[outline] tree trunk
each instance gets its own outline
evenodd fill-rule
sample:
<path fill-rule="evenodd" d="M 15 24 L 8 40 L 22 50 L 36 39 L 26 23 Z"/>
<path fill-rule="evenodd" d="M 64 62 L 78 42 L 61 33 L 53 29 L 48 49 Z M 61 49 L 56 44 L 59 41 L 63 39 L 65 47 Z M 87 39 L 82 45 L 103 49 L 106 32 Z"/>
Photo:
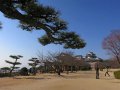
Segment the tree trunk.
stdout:
<path fill-rule="evenodd" d="M 58 68 L 57 72 L 60 77 L 61 73 L 61 70 L 59 65 L 58 67 L 57 70 Z"/>
<path fill-rule="evenodd" d="M 69 66 L 67 66 L 66 70 L 67 68 L 67 74 L 69 74 Z"/>
<path fill-rule="evenodd" d="M 33 70 L 33 75 L 36 75 L 37 71 L 36 73 L 36 67 L 34 67 Z"/>
<path fill-rule="evenodd" d="M 59 69 L 58 71 L 58 75 L 60 76 L 61 75 L 61 71 Z"/>
<path fill-rule="evenodd" d="M 120 64 L 120 61 L 119 56 L 116 56 L 116 58 L 119 64 Z"/>
<path fill-rule="evenodd" d="M 15 67 L 15 63 L 17 62 L 17 59 L 16 59 L 11 70 L 10 71 L 10 76 L 12 76 L 12 73 Z"/>
<path fill-rule="evenodd" d="M 71 66 L 71 72 L 73 72 L 73 66 Z"/>

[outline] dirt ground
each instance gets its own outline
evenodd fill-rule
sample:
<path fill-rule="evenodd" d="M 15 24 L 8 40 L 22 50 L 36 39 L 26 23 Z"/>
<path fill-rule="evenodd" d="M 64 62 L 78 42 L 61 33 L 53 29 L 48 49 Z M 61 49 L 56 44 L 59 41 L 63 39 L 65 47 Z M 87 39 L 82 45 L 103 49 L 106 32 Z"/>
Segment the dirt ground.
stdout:
<path fill-rule="evenodd" d="M 113 75 L 113 70 L 111 70 L 110 75 L 110 77 L 107 76 L 107 77 L 104 76 L 105 72 L 105 69 L 104 71 L 100 71 L 100 79 L 95 79 L 95 71 L 80 71 L 76 73 L 71 73 L 67 75 L 68 74 L 62 74 L 62 76 L 58 76 L 54 74 L 41 74 L 36 76 L 22 77 L 18 76 L 20 77 L 8 78 L 0 78 L 0 90 L 120 90 L 120 80 L 115 79 Z"/>

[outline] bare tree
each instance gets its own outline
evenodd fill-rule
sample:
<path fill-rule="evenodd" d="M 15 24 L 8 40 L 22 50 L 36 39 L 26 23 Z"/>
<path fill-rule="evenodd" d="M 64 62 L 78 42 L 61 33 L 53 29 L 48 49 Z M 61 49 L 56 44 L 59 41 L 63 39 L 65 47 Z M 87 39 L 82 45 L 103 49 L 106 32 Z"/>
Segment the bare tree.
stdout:
<path fill-rule="evenodd" d="M 120 65 L 120 30 L 115 30 L 111 32 L 111 34 L 106 37 L 103 41 L 103 49 L 107 50 L 115 59 L 116 57 L 116 59 Z"/>
<path fill-rule="evenodd" d="M 69 51 L 64 51 L 66 52 L 61 52 L 57 57 L 58 60 L 61 60 L 62 65 L 63 69 L 64 72 L 64 65 L 67 69 L 67 74 L 69 71 L 69 65 L 70 67 L 70 71 L 73 72 L 73 66 L 75 68 L 76 67 L 78 63 L 76 57 L 75 57 L 73 52 Z"/>
<path fill-rule="evenodd" d="M 45 67 L 46 65 L 47 69 L 52 68 L 56 74 L 57 73 L 59 76 L 61 73 L 61 64 L 62 64 L 61 60 L 59 60 L 58 61 L 57 56 L 61 53 L 57 52 L 54 53 L 48 52 L 48 56 L 47 54 L 45 61 L 46 59 L 45 63 Z"/>
<path fill-rule="evenodd" d="M 37 54 L 37 56 L 40 62 L 40 65 L 44 63 L 42 62 L 44 62 L 46 58 L 43 54 L 43 52 L 38 51 Z"/>
<path fill-rule="evenodd" d="M 74 52 L 70 52 L 66 51 L 68 52 L 56 52 L 54 53 L 48 52 L 48 56 L 46 58 L 46 64 L 45 65 L 50 68 L 51 66 L 54 70 L 54 72 L 55 72 L 59 75 L 61 75 L 61 72 L 66 71 L 67 71 L 68 74 L 69 70 L 72 72 L 73 72 L 73 66 L 75 68 L 79 63 L 77 59 L 76 61 L 76 58 L 73 53 Z"/>
<path fill-rule="evenodd" d="M 48 73 L 49 72 L 53 72 L 53 71 L 59 75 L 61 75 L 62 72 L 66 72 L 68 75 L 69 71 L 73 72 L 74 71 L 81 70 L 79 69 L 83 66 L 88 67 L 88 64 L 86 63 L 85 62 L 83 59 L 79 58 L 76 56 L 75 56 L 73 52 L 69 51 L 60 51 L 62 52 L 58 52 L 52 53 L 54 52 L 47 52 L 49 53 L 45 56 L 42 55 L 44 54 L 39 53 L 38 58 L 39 56 L 40 60 L 44 60 L 41 62 L 44 62 L 44 71 Z"/>

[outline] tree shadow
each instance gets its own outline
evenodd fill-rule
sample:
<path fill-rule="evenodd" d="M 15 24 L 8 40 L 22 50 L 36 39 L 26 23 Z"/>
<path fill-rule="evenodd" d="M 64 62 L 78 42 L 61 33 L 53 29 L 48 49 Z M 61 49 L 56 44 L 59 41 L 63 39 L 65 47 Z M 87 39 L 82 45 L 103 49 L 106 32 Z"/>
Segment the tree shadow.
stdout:
<path fill-rule="evenodd" d="M 45 78 L 33 77 L 22 77 L 24 78 L 19 77 L 15 77 L 12 79 L 22 79 L 35 80 L 39 80 L 48 79 L 52 79 L 50 78 Z"/>
<path fill-rule="evenodd" d="M 120 81 L 115 81 L 113 82 L 111 83 L 119 83 L 120 85 Z"/>

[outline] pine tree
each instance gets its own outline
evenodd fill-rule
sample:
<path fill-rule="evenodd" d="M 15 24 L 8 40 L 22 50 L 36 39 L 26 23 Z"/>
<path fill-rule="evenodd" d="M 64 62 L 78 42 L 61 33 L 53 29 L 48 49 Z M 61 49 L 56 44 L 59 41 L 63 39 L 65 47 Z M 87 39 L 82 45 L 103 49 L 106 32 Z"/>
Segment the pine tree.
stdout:
<path fill-rule="evenodd" d="M 36 68 L 37 64 L 38 66 L 40 62 L 37 58 L 32 58 L 28 60 L 32 62 L 30 63 L 28 63 L 32 68 L 31 67 L 33 75 L 36 75 L 36 70 L 37 72 Z"/>
<path fill-rule="evenodd" d="M 60 12 L 59 12 L 53 8 L 48 6 L 45 6 L 39 3 L 38 0 L 0 0 L 0 10 L 4 15 L 6 17 L 14 20 L 18 20 L 19 21 L 19 25 L 21 29 L 29 31 L 36 30 L 42 30 L 46 32 L 47 33 L 38 39 L 38 40 L 42 45 L 46 45 L 51 43 L 58 44 L 63 44 L 65 49 L 66 48 L 79 49 L 85 47 L 86 44 L 83 39 L 80 38 L 75 32 L 71 32 L 67 31 L 67 29 L 68 31 L 67 22 L 61 19 L 60 16 Z"/>
<path fill-rule="evenodd" d="M 12 74 L 13 70 L 18 68 L 20 67 L 16 67 L 16 65 L 20 65 L 22 63 L 16 61 L 24 56 L 18 55 L 10 55 L 11 56 L 8 56 L 12 58 L 16 60 L 13 62 L 6 60 L 4 61 L 7 63 L 11 64 L 12 66 L 10 72 L 10 77 Z"/>

